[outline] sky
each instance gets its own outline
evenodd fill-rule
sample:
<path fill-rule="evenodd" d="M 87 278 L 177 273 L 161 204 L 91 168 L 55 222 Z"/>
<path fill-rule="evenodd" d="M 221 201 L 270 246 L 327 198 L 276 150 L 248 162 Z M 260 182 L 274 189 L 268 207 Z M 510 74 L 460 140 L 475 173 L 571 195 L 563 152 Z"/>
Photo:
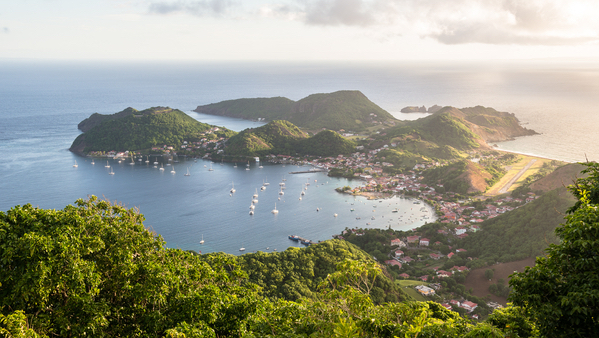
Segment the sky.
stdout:
<path fill-rule="evenodd" d="M 117 60 L 206 60 L 307 61 L 447 60 L 510 60 L 556 58 L 599 58 L 599 1 L 593 0 L 265 0 L 0 0 L 0 59 Z"/>

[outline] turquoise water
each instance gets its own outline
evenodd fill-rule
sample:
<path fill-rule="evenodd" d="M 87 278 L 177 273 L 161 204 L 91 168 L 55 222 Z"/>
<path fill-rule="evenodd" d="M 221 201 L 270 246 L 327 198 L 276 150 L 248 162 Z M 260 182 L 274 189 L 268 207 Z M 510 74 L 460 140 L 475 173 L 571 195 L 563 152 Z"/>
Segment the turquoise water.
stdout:
<path fill-rule="evenodd" d="M 313 93 L 350 89 L 360 90 L 374 102 L 395 115 L 413 119 L 416 115 L 401 115 L 398 110 L 407 105 L 453 105 L 458 107 L 484 105 L 515 113 L 527 126 L 543 134 L 499 144 L 500 148 L 567 160 L 599 159 L 596 105 L 598 98 L 597 67 L 580 67 L 512 65 L 494 66 L 476 65 L 372 64 L 143 64 L 36 62 L 4 62 L 0 63 L 0 154 L 0 211 L 16 205 L 29 203 L 44 208 L 59 208 L 92 194 L 122 203 L 129 207 L 138 207 L 146 217 L 145 224 L 164 237 L 169 247 L 235 253 L 243 245 L 247 251 L 283 249 L 296 243 L 288 240 L 286 235 L 295 234 L 314 240 L 325 240 L 347 227 L 368 226 L 381 228 L 410 229 L 424 223 L 411 201 L 397 199 L 374 202 L 338 194 L 333 188 L 362 182 L 329 178 L 320 173 L 289 175 L 290 171 L 306 168 L 264 164 L 263 170 L 253 166 L 249 172 L 240 166 L 213 164 L 215 171 L 209 172 L 204 166 L 210 163 L 179 160 L 175 175 L 139 163 L 134 166 L 113 163 L 115 175 L 111 176 L 100 160 L 91 166 L 90 160 L 73 155 L 67 149 L 78 134 L 77 123 L 93 113 L 115 113 L 129 106 L 139 109 L 160 105 L 181 109 L 200 121 L 239 130 L 260 125 L 254 122 L 197 114 L 191 111 L 196 106 L 233 98 L 283 96 L 296 100 Z M 266 191 L 260 193 L 254 216 L 248 215 L 252 196 L 266 178 L 271 184 Z M 287 189 L 280 202 L 277 187 L 284 177 Z M 299 200 L 301 187 L 307 182 L 312 182 L 303 199 Z M 237 192 L 229 197 L 232 181 Z M 276 204 L 280 212 L 276 215 L 270 213 Z M 192 176 L 183 176 L 188 166 Z M 203 235 L 206 244 L 198 245 Z M 73 169 L 75 159 L 80 166 Z M 396 207 L 400 212 L 390 213 Z"/>

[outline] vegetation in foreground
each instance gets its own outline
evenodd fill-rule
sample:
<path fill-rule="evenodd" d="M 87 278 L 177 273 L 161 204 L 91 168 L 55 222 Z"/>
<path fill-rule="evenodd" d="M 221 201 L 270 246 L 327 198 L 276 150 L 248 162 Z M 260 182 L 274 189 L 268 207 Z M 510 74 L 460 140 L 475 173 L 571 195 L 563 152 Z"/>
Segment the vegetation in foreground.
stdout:
<path fill-rule="evenodd" d="M 473 323 L 433 302 L 388 302 L 376 305 L 372 295 L 382 271 L 376 263 L 356 256 L 340 261 L 335 272 L 327 273 L 308 298 L 294 293 L 295 301 L 286 299 L 285 294 L 269 295 L 268 284 L 257 285 L 247 276 L 258 273 L 256 257 L 243 257 L 241 262 L 233 256 L 220 253 L 203 255 L 165 248 L 164 241 L 143 228 L 143 217 L 138 212 L 91 197 L 59 211 L 35 208 L 30 205 L 18 206 L 0 214 L 0 258 L 3 268 L 0 272 L 0 334 L 11 337 L 65 336 L 130 337 L 457 337 L 549 337 L 596 336 L 599 332 L 598 310 L 599 282 L 597 271 L 599 244 L 599 193 L 599 164 L 587 164 L 588 178 L 580 179 L 570 188 L 579 201 L 570 209 L 564 225 L 555 231 L 561 243 L 550 245 L 547 257 L 537 259 L 537 265 L 513 276 L 510 284 L 514 292 L 510 297 L 516 306 L 494 311 L 484 323 Z M 261 268 L 263 273 L 276 275 L 288 260 L 274 261 Z M 253 277 L 258 284 L 262 279 Z"/>

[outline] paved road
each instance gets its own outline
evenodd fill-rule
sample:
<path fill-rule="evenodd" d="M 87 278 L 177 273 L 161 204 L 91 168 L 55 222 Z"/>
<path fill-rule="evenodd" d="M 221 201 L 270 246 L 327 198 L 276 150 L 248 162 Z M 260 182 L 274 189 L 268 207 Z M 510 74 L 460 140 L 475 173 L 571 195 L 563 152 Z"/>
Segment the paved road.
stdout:
<path fill-rule="evenodd" d="M 522 169 L 509 181 L 499 190 L 499 194 L 501 194 L 506 193 L 515 182 L 537 161 L 537 159 L 531 159 L 527 165 Z"/>

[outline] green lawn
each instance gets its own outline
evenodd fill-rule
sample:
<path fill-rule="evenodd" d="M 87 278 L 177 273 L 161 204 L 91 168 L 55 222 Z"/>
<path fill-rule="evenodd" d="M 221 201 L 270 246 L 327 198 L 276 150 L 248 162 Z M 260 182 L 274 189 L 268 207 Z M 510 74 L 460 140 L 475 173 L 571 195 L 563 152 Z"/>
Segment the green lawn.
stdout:
<path fill-rule="evenodd" d="M 402 287 L 402 288 L 405 292 L 416 300 L 419 301 L 426 301 L 431 300 L 426 297 L 422 295 L 415 289 L 414 290 L 414 286 L 419 285 L 429 285 L 429 283 L 421 281 L 411 280 L 396 280 L 395 283 Z"/>

